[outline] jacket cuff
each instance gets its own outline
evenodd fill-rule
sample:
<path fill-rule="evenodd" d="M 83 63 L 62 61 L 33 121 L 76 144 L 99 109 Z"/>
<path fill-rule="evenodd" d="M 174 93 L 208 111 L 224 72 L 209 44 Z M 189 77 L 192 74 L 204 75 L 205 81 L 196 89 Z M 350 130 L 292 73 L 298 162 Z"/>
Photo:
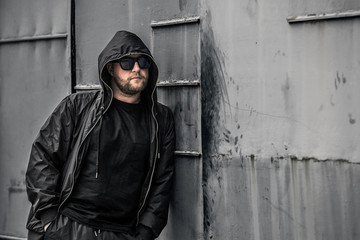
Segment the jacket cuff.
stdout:
<path fill-rule="evenodd" d="M 43 240 L 44 238 L 44 234 L 42 233 L 40 233 L 30 230 L 29 229 L 27 239 L 30 240 Z"/>
<path fill-rule="evenodd" d="M 140 235 L 142 240 L 154 240 L 154 235 L 151 229 L 151 228 L 148 227 L 141 224 L 137 227 L 137 235 Z"/>
<path fill-rule="evenodd" d="M 144 212 L 142 216 L 141 217 L 139 224 L 141 224 L 151 229 L 153 233 L 155 238 L 158 237 L 165 226 L 167 222 L 167 219 L 162 219 L 157 217 L 153 214 L 149 212 Z"/>
<path fill-rule="evenodd" d="M 43 228 L 47 223 L 51 222 L 56 219 L 57 213 L 58 215 L 57 207 L 52 207 L 54 208 L 50 208 L 40 213 L 40 217 L 42 224 Z"/>

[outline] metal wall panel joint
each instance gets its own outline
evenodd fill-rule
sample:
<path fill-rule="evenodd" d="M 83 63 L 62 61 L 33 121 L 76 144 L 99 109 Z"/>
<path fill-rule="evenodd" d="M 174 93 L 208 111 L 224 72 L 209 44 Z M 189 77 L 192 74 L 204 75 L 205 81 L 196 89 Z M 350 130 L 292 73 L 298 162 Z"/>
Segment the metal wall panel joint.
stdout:
<path fill-rule="evenodd" d="M 102 88 L 100 84 L 78 84 L 73 88 L 77 91 L 86 90 L 84 91 L 89 90 L 97 90 Z"/>
<path fill-rule="evenodd" d="M 22 42 L 35 41 L 44 40 L 61 39 L 65 39 L 69 36 L 68 35 L 67 33 L 60 33 L 56 34 L 40 35 L 21 37 L 4 39 L 0 39 L 0 44 L 11 43 Z"/>
<path fill-rule="evenodd" d="M 171 80 L 169 81 L 162 81 L 157 84 L 158 87 L 168 87 L 185 86 L 199 86 L 200 84 L 200 80 Z"/>
<path fill-rule="evenodd" d="M 195 16 L 193 17 L 188 17 L 177 19 L 166 20 L 160 21 L 153 21 L 151 22 L 151 26 L 152 28 L 161 27 L 176 25 L 181 24 L 195 23 L 199 23 L 200 22 L 200 18 L 199 16 Z"/>
<path fill-rule="evenodd" d="M 290 23 L 294 23 L 312 21 L 318 21 L 325 20 L 338 19 L 347 18 L 360 17 L 360 11 L 347 11 L 343 12 L 325 13 L 323 13 L 302 15 L 298 16 L 291 16 L 287 17 L 287 22 Z"/>
<path fill-rule="evenodd" d="M 195 157 L 201 157 L 202 155 L 202 153 L 194 151 L 184 151 L 178 150 L 173 153 L 177 156 Z"/>

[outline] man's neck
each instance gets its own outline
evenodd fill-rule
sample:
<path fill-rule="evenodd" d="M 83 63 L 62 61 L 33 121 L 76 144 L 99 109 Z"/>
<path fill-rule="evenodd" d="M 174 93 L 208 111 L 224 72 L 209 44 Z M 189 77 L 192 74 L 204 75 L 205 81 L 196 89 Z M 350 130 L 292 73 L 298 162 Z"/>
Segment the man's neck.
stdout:
<path fill-rule="evenodd" d="M 135 95 L 134 95 L 114 94 L 114 98 L 115 98 L 120 101 L 132 104 L 136 104 L 140 102 L 141 100 L 141 94 L 139 93 Z"/>

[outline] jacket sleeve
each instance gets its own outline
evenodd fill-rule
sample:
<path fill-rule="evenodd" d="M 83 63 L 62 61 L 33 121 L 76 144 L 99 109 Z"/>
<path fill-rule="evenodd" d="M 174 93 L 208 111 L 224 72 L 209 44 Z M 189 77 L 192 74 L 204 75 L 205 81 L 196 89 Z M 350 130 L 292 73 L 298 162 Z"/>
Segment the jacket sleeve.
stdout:
<path fill-rule="evenodd" d="M 32 217 L 29 217 L 27 226 L 30 230 L 41 232 L 44 225 L 52 220 L 56 217 L 59 203 L 59 187 L 60 171 L 68 153 L 71 139 L 72 128 L 74 127 L 73 108 L 68 96 L 60 103 L 42 127 L 32 146 L 30 157 L 26 173 L 26 183 L 28 198 L 31 203 L 31 213 Z M 43 223 L 41 227 L 35 223 L 34 219 Z"/>
<path fill-rule="evenodd" d="M 174 172 L 174 162 L 175 140 L 175 129 L 173 115 L 169 109 L 164 119 L 166 119 L 163 123 L 159 120 L 159 125 L 162 130 L 160 130 L 162 141 L 160 141 L 160 154 L 157 163 L 151 188 L 147 206 L 140 219 L 140 224 L 150 227 L 157 238 L 167 223 L 169 204 L 171 196 L 172 185 Z"/>

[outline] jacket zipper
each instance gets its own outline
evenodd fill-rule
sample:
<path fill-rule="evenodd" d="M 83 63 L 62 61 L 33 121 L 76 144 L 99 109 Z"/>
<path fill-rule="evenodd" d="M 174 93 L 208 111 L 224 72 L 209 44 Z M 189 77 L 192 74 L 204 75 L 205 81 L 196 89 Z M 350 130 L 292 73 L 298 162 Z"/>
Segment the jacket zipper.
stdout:
<path fill-rule="evenodd" d="M 104 81 L 103 80 L 101 76 L 101 75 L 100 73 L 100 78 L 104 85 L 110 89 L 111 94 L 110 101 L 107 107 L 102 113 L 102 115 L 106 113 L 108 109 L 109 109 L 113 99 L 113 91 L 111 87 Z M 97 153 L 96 166 L 96 170 L 95 177 L 97 180 L 99 173 L 99 157 Z M 102 69 L 101 72 L 101 74 L 104 69 L 104 67 L 110 62 L 107 62 Z M 105 95 L 105 90 L 104 93 Z M 101 132 L 101 129 L 100 130 Z"/>
<path fill-rule="evenodd" d="M 83 144 L 85 140 L 92 131 L 96 126 L 100 120 L 102 118 L 100 117 L 95 123 L 88 133 L 85 136 L 81 142 L 78 149 L 77 150 L 75 164 L 74 170 L 72 174 L 72 183 L 69 194 L 68 195 L 61 203 L 59 206 L 58 211 L 59 212 L 62 206 L 67 200 L 71 194 L 73 190 L 75 178 L 75 171 L 77 166 L 78 158 L 79 151 Z"/>
<path fill-rule="evenodd" d="M 150 179 L 148 188 L 147 189 L 144 199 L 141 206 L 140 207 L 137 214 L 137 221 L 136 225 L 140 224 L 139 223 L 140 214 L 145 204 L 151 187 L 152 181 L 154 174 L 158 157 L 158 137 L 156 132 L 156 146 L 155 157 L 154 162 Z M 155 120 L 157 128 L 158 128 L 158 125 L 157 120 Z"/>
<path fill-rule="evenodd" d="M 67 200 L 71 194 L 73 190 L 75 181 L 75 171 L 77 164 L 79 151 L 85 140 L 88 136 L 93 130 L 96 126 L 102 117 L 99 117 L 99 118 L 83 139 L 80 144 L 76 154 L 75 166 L 74 170 L 72 174 L 72 183 L 69 194 L 68 195 L 61 203 L 59 206 L 58 211 L 59 212 L 62 206 Z M 113 92 L 111 88 L 103 81 L 101 75 L 100 77 L 101 81 L 109 88 L 111 92 L 111 96 L 110 101 L 107 107 L 101 114 L 103 115 L 109 108 L 111 104 L 113 96 Z M 95 177 L 98 178 L 98 172 L 96 169 Z M 104 109 L 103 105 L 102 107 L 101 105 L 102 110 Z M 106 66 L 107 62 L 106 64 L 103 66 Z M 102 68 L 102 70 L 101 73 L 103 70 Z"/>
<path fill-rule="evenodd" d="M 136 225 L 138 225 L 140 220 L 140 214 L 145 205 L 146 201 L 147 198 L 150 191 L 151 186 L 156 166 L 157 160 L 160 154 L 158 154 L 158 143 L 159 145 L 158 138 L 158 122 L 155 115 L 154 110 L 155 106 L 154 99 L 154 95 L 156 87 L 157 81 L 152 92 L 151 98 L 152 102 L 152 116 L 155 122 L 156 129 L 155 134 L 156 148 L 155 153 L 155 157 L 154 161 L 151 175 L 148 188 L 147 189 L 144 199 L 138 211 L 137 216 L 137 220 Z M 153 62 L 156 64 L 154 61 Z"/>

